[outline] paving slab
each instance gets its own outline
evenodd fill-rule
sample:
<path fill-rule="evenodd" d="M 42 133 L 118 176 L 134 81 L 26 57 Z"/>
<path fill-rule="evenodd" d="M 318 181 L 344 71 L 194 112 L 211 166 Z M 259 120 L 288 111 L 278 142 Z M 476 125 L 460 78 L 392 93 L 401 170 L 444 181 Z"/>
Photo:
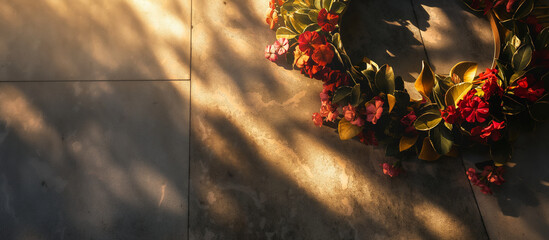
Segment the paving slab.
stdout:
<path fill-rule="evenodd" d="M 321 82 L 301 76 L 298 71 L 289 71 L 264 59 L 263 52 L 266 45 L 274 42 L 274 33 L 263 23 L 268 1 L 243 0 L 227 1 L 206 0 L 193 2 L 193 46 L 192 87 L 190 206 L 189 239 L 487 239 L 486 234 L 460 159 L 445 159 L 435 163 L 415 161 L 405 163 L 405 167 L 411 170 L 409 174 L 393 180 L 382 174 L 379 164 L 395 160 L 384 157 L 384 149 L 366 146 L 356 141 L 340 141 L 333 128 L 316 128 L 311 121 L 311 116 L 320 106 L 318 94 L 321 90 Z"/>
<path fill-rule="evenodd" d="M 0 65 L 0 80 L 34 81 L 39 80 L 135 80 L 168 79 L 190 79 L 190 10 L 191 0 L 48 0 L 41 1 L 27 0 L 0 0 Z"/>
<path fill-rule="evenodd" d="M 514 145 L 512 160 L 514 167 L 507 168 L 504 177 L 507 181 L 502 186 L 494 188 L 494 195 L 483 195 L 476 186 L 474 190 L 488 232 L 491 239 L 546 239 L 549 234 L 549 168 L 547 143 L 549 142 L 549 125 L 545 123 L 533 132 L 522 135 Z M 474 167 L 474 163 L 489 160 L 489 155 L 476 152 L 471 152 L 463 157 L 467 167 Z"/>
<path fill-rule="evenodd" d="M 187 211 L 189 148 L 189 82 L 110 82 L 0 83 L 0 239 L 185 239 L 187 235 Z"/>
<path fill-rule="evenodd" d="M 343 16 L 341 33 L 342 39 L 350 57 L 354 63 L 359 64 L 365 56 L 371 59 L 380 65 L 387 64 L 393 67 L 396 74 L 402 77 L 407 83 L 414 82 L 421 71 L 422 67 L 422 61 L 427 60 L 421 37 L 421 35 L 416 17 L 414 13 L 414 8 L 410 0 L 400 1 L 362 1 L 351 1 L 350 5 Z"/>
<path fill-rule="evenodd" d="M 478 70 L 481 72 L 487 68 L 491 68 L 494 56 L 494 39 L 490 24 L 486 16 L 481 13 L 472 12 L 461 0 L 448 0 L 444 1 L 436 0 L 412 0 L 415 12 L 418 19 L 417 26 L 421 31 L 421 35 L 430 61 L 435 72 L 439 74 L 448 74 L 453 66 L 459 62 L 464 61 L 472 61 L 479 64 Z"/>

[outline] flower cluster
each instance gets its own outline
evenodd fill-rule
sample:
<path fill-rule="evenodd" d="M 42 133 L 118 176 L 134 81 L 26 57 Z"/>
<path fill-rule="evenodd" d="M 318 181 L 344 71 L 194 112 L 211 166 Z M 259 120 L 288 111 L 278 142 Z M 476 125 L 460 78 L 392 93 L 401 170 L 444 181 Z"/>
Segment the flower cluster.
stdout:
<path fill-rule="evenodd" d="M 469 168 L 466 173 L 468 177 L 472 184 L 480 188 L 482 193 L 487 194 L 491 194 L 493 193 L 489 186 L 490 184 L 501 185 L 505 182 L 503 175 L 504 169 L 503 167 L 485 166 L 483 171 L 481 173 L 477 173 L 475 169 Z"/>
<path fill-rule="evenodd" d="M 492 25 L 506 28 L 505 40 L 499 47 L 502 51 L 495 60 L 496 66 L 476 75 L 478 64 L 466 61 L 456 64 L 447 76 L 436 74 L 426 62 L 414 85 L 422 99 L 412 99 L 401 77 L 395 76 L 393 68 L 386 64 L 381 66 L 366 57 L 360 64 L 352 63 L 341 42 L 339 22 L 349 0 L 299 1 L 270 0 L 265 20 L 271 29 L 276 28 L 277 41 L 265 48 L 265 58 L 277 63 L 281 56 L 304 75 L 322 82 L 323 87 L 320 93 L 320 110 L 312 114 L 312 123 L 319 127 L 337 125 L 337 131 L 341 140 L 357 139 L 367 145 L 384 144 L 386 155 L 398 158 L 395 164 L 383 163 L 381 167 L 383 174 L 394 177 L 403 173 L 401 161 L 412 156 L 428 161 L 433 161 L 445 156 L 457 156 L 459 149 L 477 144 L 489 148 L 493 165 L 485 168 L 482 173 L 477 174 L 473 168 L 466 173 L 473 184 L 480 187 L 482 192 L 491 193 L 490 184 L 499 185 L 503 184 L 503 165 L 510 160 L 512 153 L 512 142 L 516 135 L 516 130 L 549 119 L 549 95 L 546 90 L 549 85 L 549 28 L 544 28 L 543 21 L 534 14 L 537 3 L 532 7 L 530 2 L 514 0 L 469 0 L 464 3 L 476 10 L 482 10 L 494 17 L 490 21 L 500 21 Z"/>

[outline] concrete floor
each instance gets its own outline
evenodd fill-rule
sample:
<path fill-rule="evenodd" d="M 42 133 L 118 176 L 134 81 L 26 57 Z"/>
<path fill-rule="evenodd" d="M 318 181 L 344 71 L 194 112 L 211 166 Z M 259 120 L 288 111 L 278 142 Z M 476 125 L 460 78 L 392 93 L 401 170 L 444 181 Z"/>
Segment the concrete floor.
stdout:
<path fill-rule="evenodd" d="M 312 112 L 318 111 L 320 83 L 265 60 L 263 54 L 264 46 L 274 41 L 274 34 L 264 23 L 263 15 L 268 1 L 246 0 L 162 0 L 46 0 L 0 0 L 0 175 L 0 239 L 446 239 L 542 239 L 549 234 L 549 164 L 545 161 L 548 126 L 520 139 L 515 152 L 516 167 L 509 170 L 508 182 L 491 197 L 470 188 L 464 169 L 486 158 L 482 153 L 468 152 L 462 157 L 430 163 L 418 161 L 405 162 L 408 174 L 392 180 L 382 174 L 378 164 L 392 160 L 384 156 L 384 150 L 352 141 L 341 142 L 332 128 L 315 128 L 310 119 Z M 491 65 L 493 46 L 489 24 L 483 17 L 468 13 L 458 0 L 356 1 L 346 16 L 342 36 L 351 57 L 358 58 L 365 55 L 378 62 L 392 64 L 409 86 L 421 69 L 421 60 L 429 60 L 439 73 L 447 73 L 454 63 L 464 60 L 478 60 L 481 70 Z"/>

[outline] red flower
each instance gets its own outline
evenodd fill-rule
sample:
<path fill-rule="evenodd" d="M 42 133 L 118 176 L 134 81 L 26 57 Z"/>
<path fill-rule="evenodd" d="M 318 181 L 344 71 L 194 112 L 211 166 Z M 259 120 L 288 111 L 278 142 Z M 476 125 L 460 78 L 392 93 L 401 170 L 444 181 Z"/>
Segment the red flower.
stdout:
<path fill-rule="evenodd" d="M 332 71 L 331 68 L 314 64 L 314 61 L 310 60 L 309 60 L 307 64 L 301 70 L 302 74 L 308 75 L 311 79 L 312 78 L 319 80 L 324 80 L 329 74 Z"/>
<path fill-rule="evenodd" d="M 542 84 L 541 80 L 536 83 L 535 84 L 535 80 L 532 75 L 528 75 L 528 76 L 521 79 L 517 81 L 518 85 L 514 90 L 514 94 L 519 97 L 524 98 L 531 102 L 535 102 L 536 101 L 541 97 L 542 97 L 545 92 L 545 90 L 542 85 Z"/>
<path fill-rule="evenodd" d="M 441 115 L 443 119 L 447 122 L 451 124 L 459 123 L 461 121 L 459 112 L 457 111 L 455 106 L 453 105 L 447 106 L 445 110 L 441 110 Z"/>
<path fill-rule="evenodd" d="M 321 27 L 322 31 L 329 32 L 333 31 L 338 23 L 339 17 L 338 15 L 329 13 L 328 12 L 327 10 L 323 8 L 319 13 L 317 20 L 320 27 Z"/>
<path fill-rule="evenodd" d="M 324 83 L 324 89 L 328 91 L 334 92 L 335 90 L 341 86 L 344 86 L 349 85 L 350 80 L 348 74 L 344 73 L 339 70 L 332 70 L 334 71 L 330 71 L 325 79 L 323 79 Z"/>
<path fill-rule="evenodd" d="M 412 127 L 412 125 L 417 118 L 417 117 L 414 111 L 411 111 L 400 120 L 401 124 L 406 127 L 405 130 L 405 134 L 408 135 L 414 135 L 418 132 L 417 131 L 413 125 Z"/>
<path fill-rule="evenodd" d="M 476 122 L 483 123 L 489 115 L 489 105 L 479 97 L 474 95 L 477 91 L 474 89 L 469 91 L 469 92 L 464 98 L 457 103 L 460 109 L 461 117 L 468 122 Z"/>
<path fill-rule="evenodd" d="M 492 141 L 497 141 L 501 139 L 502 135 L 500 130 L 504 129 L 505 127 L 505 123 L 504 121 L 500 122 L 492 121 L 492 123 L 488 126 L 484 128 L 480 126 L 474 127 L 471 131 L 472 136 L 479 137 L 480 137 L 481 142 L 482 142 L 486 143 L 490 138 Z"/>
<path fill-rule="evenodd" d="M 330 63 L 332 62 L 334 56 L 334 52 L 331 46 L 327 43 L 325 44 L 316 46 L 313 51 L 311 58 L 319 65 L 321 66 L 325 66 Z"/>
<path fill-rule="evenodd" d="M 371 130 L 360 132 L 358 136 L 361 142 L 367 145 L 369 145 L 378 146 L 378 142 L 376 137 L 375 136 L 375 132 Z"/>
<path fill-rule="evenodd" d="M 270 27 L 270 29 L 274 29 L 276 25 L 278 22 L 278 13 L 276 9 L 272 7 L 271 7 L 267 9 L 266 14 L 266 22 Z"/>
<path fill-rule="evenodd" d="M 312 52 L 317 46 L 325 44 L 325 37 L 321 35 L 314 31 L 306 31 L 300 35 L 298 40 L 299 48 L 301 51 L 308 55 L 310 55 Z"/>
<path fill-rule="evenodd" d="M 489 101 L 490 97 L 496 95 L 501 97 L 503 93 L 503 89 L 498 85 L 498 80 L 497 76 L 498 70 L 496 69 L 486 69 L 486 71 L 484 72 L 479 74 L 479 79 L 477 80 L 485 80 L 484 85 L 483 83 L 482 89 L 485 95 L 484 96 L 485 99 Z"/>
<path fill-rule="evenodd" d="M 468 177 L 468 178 L 471 182 L 472 183 L 474 184 L 472 185 L 478 185 L 480 182 L 479 178 L 478 180 L 478 175 L 476 173 L 475 169 L 471 168 L 469 168 L 466 173 Z"/>
<path fill-rule="evenodd" d="M 396 167 L 387 163 L 386 163 L 381 164 L 381 165 L 383 169 L 383 174 L 387 175 L 391 177 L 395 177 L 399 175 L 404 172 L 401 167 Z"/>

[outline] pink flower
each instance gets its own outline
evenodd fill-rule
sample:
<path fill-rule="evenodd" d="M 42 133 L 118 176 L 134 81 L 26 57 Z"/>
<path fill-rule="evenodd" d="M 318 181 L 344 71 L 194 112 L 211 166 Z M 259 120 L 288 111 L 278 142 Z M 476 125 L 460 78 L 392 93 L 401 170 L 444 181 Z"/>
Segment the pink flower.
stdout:
<path fill-rule="evenodd" d="M 384 102 L 380 99 L 382 98 L 376 96 L 373 100 L 366 104 L 366 120 L 371 123 L 375 125 L 381 116 L 383 111 L 383 107 L 382 107 Z"/>
<path fill-rule="evenodd" d="M 344 106 L 343 108 L 343 112 L 344 116 L 347 121 L 352 121 L 354 120 L 356 116 L 356 112 L 355 108 L 351 105 L 349 104 L 348 106 Z"/>
<path fill-rule="evenodd" d="M 289 48 L 289 43 L 288 39 L 284 38 L 279 38 L 278 40 L 274 42 L 273 46 L 276 50 L 277 48 L 276 53 L 280 56 L 286 54 Z"/>
<path fill-rule="evenodd" d="M 322 116 L 318 113 L 313 113 L 312 118 L 313 122 L 316 126 L 321 127 L 323 125 L 323 121 Z"/>
<path fill-rule="evenodd" d="M 396 167 L 387 163 L 385 163 L 381 164 L 381 165 L 383 169 L 383 174 L 390 176 L 391 178 L 399 175 L 404 172 L 403 171 L 400 167 Z"/>
<path fill-rule="evenodd" d="M 328 101 L 322 101 L 322 104 L 320 110 L 320 116 L 325 117 L 326 119 L 326 121 L 331 121 L 331 122 L 335 121 L 337 117 L 339 114 L 336 108 Z"/>
<path fill-rule="evenodd" d="M 323 89 L 323 90 L 320 94 L 320 98 L 322 102 L 327 101 L 331 100 L 330 99 L 329 91 L 327 89 Z"/>
<path fill-rule="evenodd" d="M 266 47 L 265 51 L 265 55 L 266 59 L 271 60 L 269 61 L 276 62 L 278 59 L 278 55 L 276 54 L 277 50 L 273 45 L 270 45 Z"/>

